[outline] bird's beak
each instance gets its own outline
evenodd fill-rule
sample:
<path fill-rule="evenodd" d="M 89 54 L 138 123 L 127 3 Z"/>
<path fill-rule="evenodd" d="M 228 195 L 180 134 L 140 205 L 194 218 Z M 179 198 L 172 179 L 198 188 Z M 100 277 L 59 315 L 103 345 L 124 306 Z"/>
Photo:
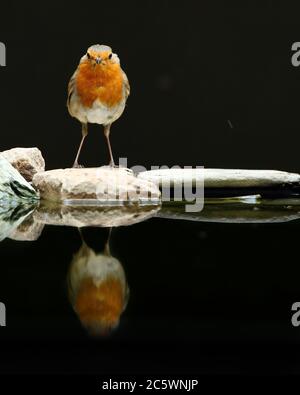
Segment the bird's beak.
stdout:
<path fill-rule="evenodd" d="M 98 57 L 94 60 L 96 60 L 96 64 L 100 64 L 102 61 L 101 57 Z"/>

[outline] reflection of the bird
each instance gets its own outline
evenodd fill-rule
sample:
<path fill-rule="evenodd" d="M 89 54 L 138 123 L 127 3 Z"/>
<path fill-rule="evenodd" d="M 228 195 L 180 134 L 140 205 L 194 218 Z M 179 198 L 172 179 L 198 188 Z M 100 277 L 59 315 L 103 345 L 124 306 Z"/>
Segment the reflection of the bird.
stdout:
<path fill-rule="evenodd" d="M 81 322 L 91 335 L 104 335 L 109 333 L 118 326 L 120 317 L 126 306 L 128 300 L 129 292 L 124 270 L 119 260 L 114 257 L 110 254 L 109 242 L 111 230 L 107 228 L 81 228 L 80 232 L 82 244 L 77 253 L 73 256 L 68 275 L 68 286 L 71 303 Z M 96 245 L 94 238 L 95 234 L 97 239 Z"/>

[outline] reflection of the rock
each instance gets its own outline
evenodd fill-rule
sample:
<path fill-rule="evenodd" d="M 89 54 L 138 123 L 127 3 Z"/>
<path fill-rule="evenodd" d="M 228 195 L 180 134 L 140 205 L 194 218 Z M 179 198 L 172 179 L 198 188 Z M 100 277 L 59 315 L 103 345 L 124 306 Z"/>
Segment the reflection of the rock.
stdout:
<path fill-rule="evenodd" d="M 121 264 L 115 257 L 111 256 L 109 247 L 110 229 L 106 228 L 82 228 L 80 232 L 82 240 L 82 244 L 79 250 L 73 257 L 70 267 L 68 277 L 68 285 L 71 304 L 78 315 L 81 322 L 92 335 L 104 335 L 109 333 L 118 326 L 120 317 L 126 306 L 129 294 L 125 273 Z M 96 234 L 98 239 L 98 243 L 97 247 L 91 245 L 91 235 Z"/>
<path fill-rule="evenodd" d="M 206 198 L 203 209 L 199 212 L 185 212 L 185 203 L 167 202 L 163 206 L 157 205 L 126 205 L 114 206 L 100 205 L 96 206 L 84 205 L 63 205 L 40 202 L 38 207 L 22 205 L 11 207 L 0 207 L 0 241 L 7 237 L 17 240 L 37 240 L 40 235 L 44 225 L 72 226 L 81 228 L 90 226 L 101 227 L 114 227 L 131 225 L 148 219 L 154 216 L 162 218 L 206 222 L 241 223 L 266 223 L 287 222 L 300 219 L 300 199 L 262 199 L 255 197 L 246 197 L 242 198 L 219 199 Z"/>
<path fill-rule="evenodd" d="M 101 205 L 97 206 L 81 205 L 66 205 L 48 204 L 42 203 L 34 213 L 34 217 L 36 221 L 41 222 L 45 224 L 71 226 L 77 227 L 98 226 L 107 227 L 126 226 L 140 222 L 152 217 L 160 210 L 160 205 L 127 205 L 113 206 Z"/>
<path fill-rule="evenodd" d="M 21 205 L 6 206 L 4 205 L 0 206 L 0 242 L 7 237 L 18 239 L 16 236 L 18 232 L 18 227 L 21 227 L 23 223 L 25 223 L 30 216 L 36 206 L 32 205 L 25 204 Z"/>
<path fill-rule="evenodd" d="M 156 215 L 160 209 L 160 205 L 150 205 L 96 206 L 79 206 L 57 205 L 52 205 L 41 203 L 38 207 L 30 205 L 0 206 L 0 241 L 8 237 L 14 240 L 25 241 L 33 241 L 38 239 L 45 225 L 51 225 L 81 227 L 95 226 L 108 227 L 124 226 L 134 224 L 148 219 Z"/>
<path fill-rule="evenodd" d="M 164 205 L 157 216 L 161 218 L 203 222 L 226 223 L 241 223 L 245 224 L 250 223 L 276 223 L 287 222 L 300 219 L 300 199 L 261 199 L 254 196 L 249 197 L 237 198 L 217 198 L 219 199 L 206 198 L 204 206 L 202 210 L 198 212 L 185 212 L 185 204 L 179 203 L 173 203 Z"/>

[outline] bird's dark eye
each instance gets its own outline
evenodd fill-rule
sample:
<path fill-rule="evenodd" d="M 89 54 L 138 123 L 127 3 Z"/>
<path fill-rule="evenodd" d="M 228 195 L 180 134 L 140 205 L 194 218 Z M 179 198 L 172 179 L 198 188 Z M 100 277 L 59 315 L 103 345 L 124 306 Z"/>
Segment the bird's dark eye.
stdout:
<path fill-rule="evenodd" d="M 108 57 L 110 60 L 112 57 L 112 53 L 110 53 Z"/>
<path fill-rule="evenodd" d="M 87 55 L 86 53 L 88 59 L 92 58 L 91 57 L 91 56 L 87 51 Z"/>

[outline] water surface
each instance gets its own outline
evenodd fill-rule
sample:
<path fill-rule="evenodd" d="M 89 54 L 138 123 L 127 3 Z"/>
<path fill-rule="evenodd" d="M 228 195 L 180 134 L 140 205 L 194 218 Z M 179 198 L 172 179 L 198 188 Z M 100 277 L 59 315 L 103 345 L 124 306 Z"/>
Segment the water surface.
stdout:
<path fill-rule="evenodd" d="M 299 237 L 298 202 L 277 202 L 262 204 L 237 204 L 225 205 L 206 204 L 202 213 L 192 215 L 185 213 L 183 207 L 172 205 L 112 214 L 111 210 L 80 211 L 24 207 L 2 213 L 0 255 L 0 301 L 7 305 L 7 326 L 0 328 L 1 372 L 33 372 L 154 373 L 261 373 L 295 372 L 299 368 L 300 330 L 291 325 L 291 305 L 300 299 L 298 247 Z M 116 281 L 109 280 L 99 291 L 93 286 L 93 281 L 105 281 L 110 260 L 114 262 L 113 277 Z M 92 262 L 87 276 L 84 268 L 87 261 Z M 123 225 L 114 227 L 116 219 Z"/>

